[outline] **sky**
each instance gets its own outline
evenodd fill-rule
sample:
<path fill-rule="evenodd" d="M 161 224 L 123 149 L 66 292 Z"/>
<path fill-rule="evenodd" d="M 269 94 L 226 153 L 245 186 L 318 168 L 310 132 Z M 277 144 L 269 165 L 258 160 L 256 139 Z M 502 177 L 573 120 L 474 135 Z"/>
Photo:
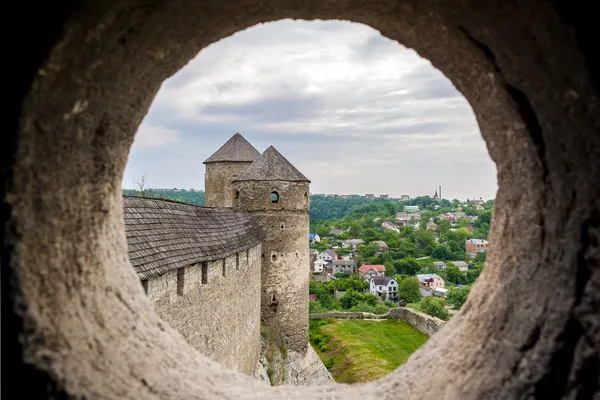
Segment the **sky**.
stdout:
<path fill-rule="evenodd" d="M 123 188 L 134 188 L 134 181 L 145 175 L 150 187 L 161 188 L 204 189 L 204 161 L 235 133 L 239 132 L 262 153 L 271 144 L 311 180 L 311 193 L 363 194 L 368 193 L 411 196 L 430 195 L 441 185 L 444 199 L 494 198 L 497 189 L 496 168 L 489 156 L 470 105 L 445 76 L 412 50 L 384 37 L 377 31 L 364 25 L 340 21 L 281 21 L 258 25 L 237 33 L 204 49 L 182 69 L 164 82 L 137 132 L 123 179 Z"/>

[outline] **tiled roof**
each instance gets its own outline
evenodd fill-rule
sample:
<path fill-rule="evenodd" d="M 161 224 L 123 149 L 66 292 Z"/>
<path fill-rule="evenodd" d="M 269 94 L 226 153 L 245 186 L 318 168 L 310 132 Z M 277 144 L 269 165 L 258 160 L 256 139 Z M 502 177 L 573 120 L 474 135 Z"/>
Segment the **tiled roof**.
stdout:
<path fill-rule="evenodd" d="M 303 182 L 311 182 L 272 146 L 270 146 L 267 150 L 240 175 L 236 180 L 241 181 L 280 181 Z"/>
<path fill-rule="evenodd" d="M 332 260 L 332 265 L 347 265 L 354 266 L 355 264 L 355 260 Z"/>
<path fill-rule="evenodd" d="M 135 197 L 123 197 L 125 230 L 128 246 L 129 258 L 140 279 L 147 279 L 193 263 L 221 259 L 255 246 L 262 241 L 262 231 L 252 222 L 249 214 L 225 208 L 205 208 L 167 200 Z"/>
<path fill-rule="evenodd" d="M 383 285 L 387 286 L 389 282 L 393 280 L 393 278 L 392 277 L 384 276 L 377 276 L 370 278 L 373 280 L 375 285 Z"/>
<path fill-rule="evenodd" d="M 261 154 L 240 134 L 236 133 L 222 146 L 217 151 L 204 161 L 204 163 L 219 162 L 252 162 L 260 158 Z"/>
<path fill-rule="evenodd" d="M 360 272 L 365 273 L 372 269 L 377 272 L 385 272 L 386 270 L 385 266 L 383 265 L 373 265 L 363 264 L 359 269 Z"/>
<path fill-rule="evenodd" d="M 432 279 L 440 278 L 439 275 L 435 274 L 417 274 L 416 276 L 417 278 L 420 282 L 424 282 L 425 280 Z"/>

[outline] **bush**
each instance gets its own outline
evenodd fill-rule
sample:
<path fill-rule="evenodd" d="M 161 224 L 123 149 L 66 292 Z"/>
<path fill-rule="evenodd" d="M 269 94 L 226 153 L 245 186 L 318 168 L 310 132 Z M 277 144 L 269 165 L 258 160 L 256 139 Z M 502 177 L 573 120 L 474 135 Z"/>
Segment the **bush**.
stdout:
<path fill-rule="evenodd" d="M 334 363 L 334 359 L 332 358 L 328 358 L 323 361 L 324 366 L 329 370 L 331 370 L 333 367 Z"/>
<path fill-rule="evenodd" d="M 309 313 L 314 314 L 324 313 L 328 311 L 325 307 L 323 307 L 319 301 L 315 301 L 313 302 L 309 302 Z"/>
<path fill-rule="evenodd" d="M 444 307 L 444 300 L 439 298 L 431 297 L 425 297 L 420 303 L 420 307 L 422 311 L 430 315 L 441 319 L 447 321 L 450 317 L 450 315 Z"/>
<path fill-rule="evenodd" d="M 467 286 L 460 288 L 452 288 L 448 293 L 446 297 L 447 302 L 451 305 L 456 309 L 460 309 L 460 308 L 466 301 L 470 292 L 471 286 Z"/>
<path fill-rule="evenodd" d="M 379 315 L 387 313 L 389 310 L 389 309 L 386 305 L 382 303 L 378 303 L 374 308 L 374 313 Z"/>

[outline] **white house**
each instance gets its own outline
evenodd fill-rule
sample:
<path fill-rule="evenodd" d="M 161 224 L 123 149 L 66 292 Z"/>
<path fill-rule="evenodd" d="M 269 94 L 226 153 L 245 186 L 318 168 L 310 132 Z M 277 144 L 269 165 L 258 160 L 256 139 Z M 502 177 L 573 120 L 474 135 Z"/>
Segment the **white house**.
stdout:
<path fill-rule="evenodd" d="M 312 233 L 310 234 L 309 235 L 309 243 L 312 244 L 314 243 L 321 242 L 321 239 L 319 235 L 317 234 Z"/>
<path fill-rule="evenodd" d="M 313 272 L 316 273 L 323 273 L 325 269 L 328 264 L 328 262 L 323 260 L 316 260 L 313 264 Z"/>
<path fill-rule="evenodd" d="M 399 226 L 389 221 L 386 221 L 382 223 L 381 227 L 384 229 L 391 230 L 397 233 L 401 232 L 400 231 Z"/>
<path fill-rule="evenodd" d="M 376 276 L 371 278 L 370 283 L 370 293 L 378 297 L 383 300 L 396 301 L 398 300 L 398 285 L 395 279 L 391 277 L 383 276 Z"/>
<path fill-rule="evenodd" d="M 317 256 L 317 260 L 321 260 L 323 261 L 330 262 L 335 259 L 337 259 L 337 253 L 334 251 L 330 249 L 324 251 Z"/>
<path fill-rule="evenodd" d="M 412 212 L 417 211 L 419 211 L 419 206 L 411 206 L 408 205 L 404 206 L 404 211 Z"/>
<path fill-rule="evenodd" d="M 359 269 L 359 276 L 364 278 L 370 281 L 371 278 L 377 276 L 384 276 L 386 271 L 385 266 L 383 265 L 371 265 L 363 264 Z"/>

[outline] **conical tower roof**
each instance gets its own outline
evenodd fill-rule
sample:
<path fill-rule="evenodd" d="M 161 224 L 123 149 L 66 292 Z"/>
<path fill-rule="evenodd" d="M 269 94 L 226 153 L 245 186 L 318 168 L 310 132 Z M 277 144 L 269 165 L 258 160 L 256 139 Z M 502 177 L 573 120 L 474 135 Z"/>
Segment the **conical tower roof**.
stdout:
<path fill-rule="evenodd" d="M 261 154 L 239 133 L 235 133 L 223 146 L 221 146 L 217 151 L 204 161 L 204 163 L 219 162 L 252 162 L 260 158 Z"/>
<path fill-rule="evenodd" d="M 236 180 L 239 181 L 280 181 L 303 182 L 311 182 L 309 180 L 272 146 L 264 151 L 261 157 L 250 165 Z"/>

